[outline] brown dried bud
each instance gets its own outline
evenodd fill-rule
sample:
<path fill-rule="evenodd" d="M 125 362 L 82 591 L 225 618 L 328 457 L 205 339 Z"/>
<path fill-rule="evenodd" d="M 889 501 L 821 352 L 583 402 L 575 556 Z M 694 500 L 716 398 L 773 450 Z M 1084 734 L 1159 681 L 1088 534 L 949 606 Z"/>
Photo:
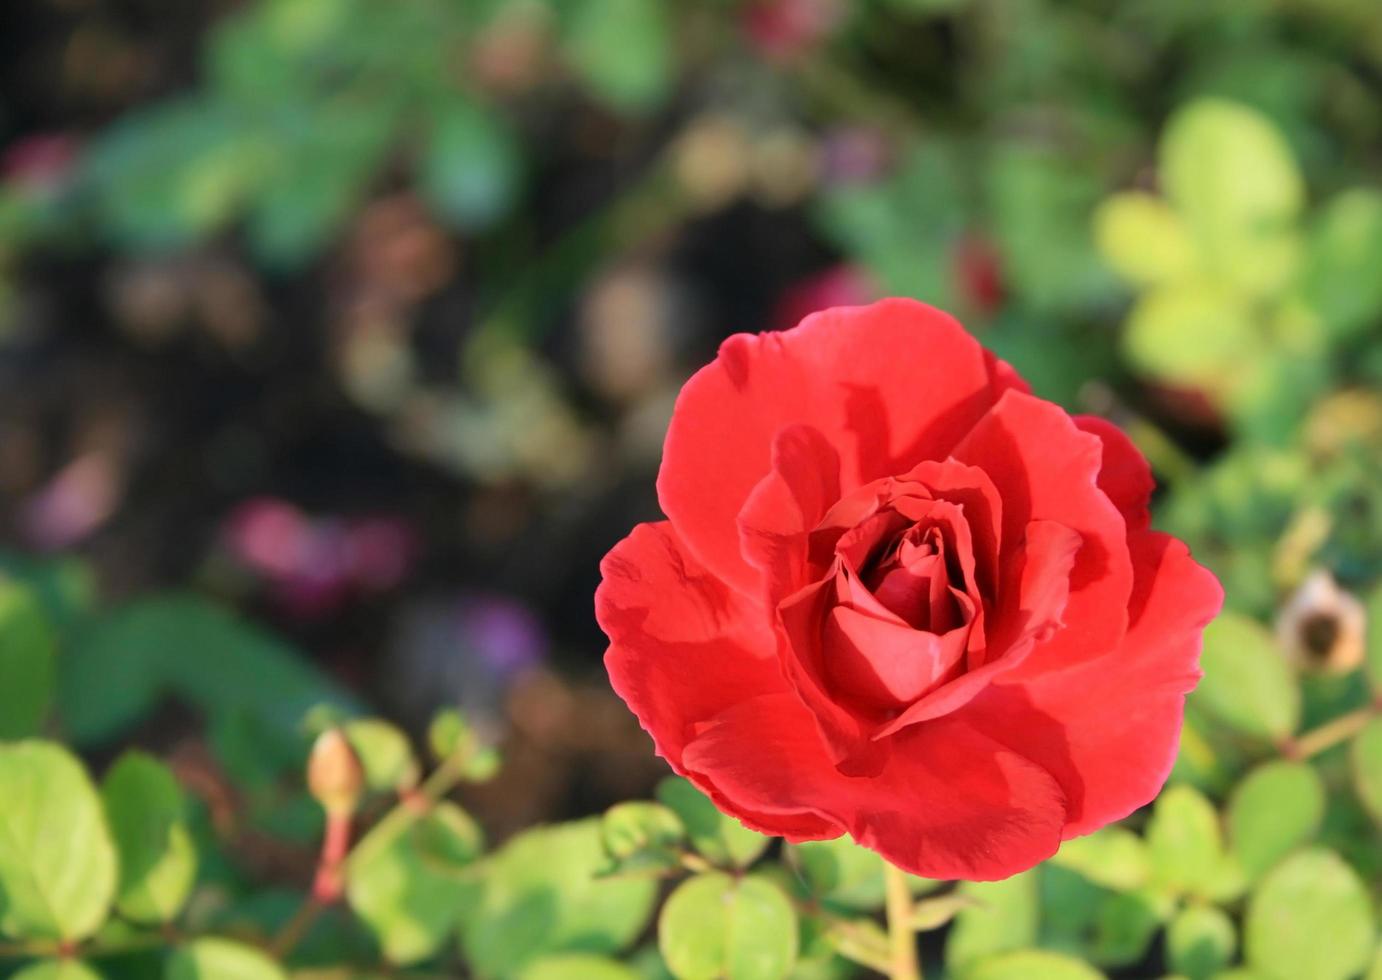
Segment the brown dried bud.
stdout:
<path fill-rule="evenodd" d="M 1357 597 L 1339 587 L 1328 570 L 1318 569 L 1310 574 L 1282 609 L 1277 620 L 1276 629 L 1278 641 L 1288 657 L 1302 669 L 1330 673 L 1346 673 L 1361 664 L 1365 650 L 1365 611 Z"/>

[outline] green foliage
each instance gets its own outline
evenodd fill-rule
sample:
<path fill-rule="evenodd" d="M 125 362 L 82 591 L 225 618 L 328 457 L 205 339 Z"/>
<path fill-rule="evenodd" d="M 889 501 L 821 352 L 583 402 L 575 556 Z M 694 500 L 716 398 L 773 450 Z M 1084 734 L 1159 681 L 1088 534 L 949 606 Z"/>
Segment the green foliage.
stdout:
<path fill-rule="evenodd" d="M 1211 802 L 1190 786 L 1172 786 L 1158 797 L 1147 830 L 1147 840 L 1153 866 L 1152 880 L 1169 891 L 1205 898 L 1231 898 L 1241 890 L 1240 874 L 1225 851 L 1219 817 Z"/>
<path fill-rule="evenodd" d="M 788 847 L 788 862 L 795 867 L 813 895 L 819 897 L 830 907 L 842 910 L 869 911 L 883 907 L 885 895 L 884 863 L 877 854 L 858 845 L 845 835 L 831 840 L 805 842 Z M 912 894 L 923 894 L 935 889 L 938 883 L 908 875 L 907 881 Z"/>
<path fill-rule="evenodd" d="M 604 862 L 598 819 L 526 831 L 486 859 L 481 874 L 482 897 L 468 913 L 462 927 L 462 945 L 469 960 L 484 974 L 504 978 L 517 976 L 530 963 L 547 953 L 565 952 L 618 953 L 642 931 L 653 911 L 656 882 L 641 878 L 597 878 Z"/>
<path fill-rule="evenodd" d="M 568 53 L 572 66 L 595 96 L 616 109 L 638 112 L 655 105 L 665 97 L 670 80 L 671 66 L 671 29 L 665 8 L 655 0 L 578 0 L 571 5 Z"/>
<path fill-rule="evenodd" d="M 55 637 L 37 597 L 21 584 L 0 578 L 0 738 L 18 738 L 37 734 L 47 714 L 53 691 L 55 674 Z"/>
<path fill-rule="evenodd" d="M 1353 780 L 1360 800 L 1382 828 L 1382 719 L 1373 719 L 1353 742 L 1351 753 Z"/>
<path fill-rule="evenodd" d="M 453 98 L 441 101 L 435 109 L 432 130 L 420 166 L 421 187 L 438 214 L 461 230 L 484 228 L 503 216 L 513 205 L 518 194 L 521 159 L 513 137 L 499 116 L 467 100 Z"/>
<path fill-rule="evenodd" d="M 99 795 L 79 761 L 62 747 L 46 742 L 30 740 L 0 744 L 0 873 L 0 931 L 11 936 L 72 941 L 92 935 L 106 919 L 117 888 L 117 856 Z"/>
<path fill-rule="evenodd" d="M 711 980 L 720 976 L 732 980 L 778 980 L 787 976 L 797 955 L 797 917 L 787 896 L 770 881 L 754 877 L 735 878 L 720 871 L 698 875 L 682 883 L 666 902 L 659 921 L 659 943 L 666 964 L 677 980 Z"/>
<path fill-rule="evenodd" d="M 169 956 L 166 973 L 167 980 L 287 980 L 287 974 L 265 954 L 249 946 L 223 939 L 203 938 L 179 947 Z"/>
<path fill-rule="evenodd" d="M 102 798 L 119 859 L 119 885 L 115 904 L 121 915 L 135 922 L 153 924 L 169 922 L 176 918 L 188 896 L 196 876 L 197 855 L 186 820 L 186 808 L 181 789 L 172 773 L 159 761 L 137 751 L 128 751 L 108 770 L 102 785 Z"/>
<path fill-rule="evenodd" d="M 1026 873 L 998 882 L 963 883 L 959 889 L 976 902 L 973 906 L 958 913 L 946 947 L 946 961 L 951 968 L 960 971 L 994 954 L 1023 949 L 1034 944 L 1038 934 L 1039 913 L 1037 875 Z"/>
<path fill-rule="evenodd" d="M 1132 891 L 1146 884 L 1150 875 L 1151 857 L 1143 840 L 1133 832 L 1119 827 L 1109 827 L 1084 837 L 1064 842 L 1052 862 L 1077 872 L 1093 883 L 1117 890 Z"/>
<path fill-rule="evenodd" d="M 1377 939 L 1368 892 L 1352 870 L 1337 855 L 1325 850 L 1310 850 L 1291 857 L 1270 872 L 1249 900 L 1245 925 L 1244 947 L 1246 962 L 1264 975 L 1282 980 L 1307 976 L 1321 980 L 1343 980 L 1362 971 L 1370 960 Z"/>
<path fill-rule="evenodd" d="M 386 793 L 410 790 L 416 785 L 420 777 L 420 768 L 406 735 L 395 726 L 381 720 L 372 718 L 352 720 L 343 726 L 344 733 L 359 760 L 364 772 L 366 785 L 369 790 Z"/>
<path fill-rule="evenodd" d="M 391 827 L 383 826 L 362 840 L 349 866 L 347 894 L 351 908 L 373 931 L 388 962 L 408 965 L 432 957 L 441 950 L 475 902 L 480 881 L 467 871 L 485 848 L 481 830 L 463 810 L 446 802 L 426 813 L 401 832 L 390 834 Z"/>
<path fill-rule="evenodd" d="M 688 782 L 678 777 L 670 777 L 660 782 L 656 792 L 657 798 L 680 818 L 693 847 L 714 864 L 742 868 L 751 864 L 768 846 L 770 839 L 746 828 L 736 820 L 720 812 L 708 798 Z"/>
<path fill-rule="evenodd" d="M 266 730 L 295 737 L 299 719 L 312 707 L 325 701 L 349 706 L 350 699 L 281 640 L 236 619 L 207 601 L 190 596 L 167 596 L 137 601 L 88 621 L 74 634 L 60 680 L 59 703 L 69 734 L 78 745 L 92 745 L 115 736 L 168 695 L 184 699 L 215 718 L 241 712 Z"/>
<path fill-rule="evenodd" d="M 66 959 L 51 959 L 38 962 L 24 968 L 13 975 L 14 980 L 100 980 L 100 976 L 83 962 Z"/>
<path fill-rule="evenodd" d="M 1010 953 L 989 959 L 961 975 L 964 980 L 1103 980 L 1104 974 L 1075 959 L 1050 952 L 1030 950 Z"/>
<path fill-rule="evenodd" d="M 671 810 L 659 804 L 644 802 L 629 802 L 619 804 L 607 811 L 602 820 L 601 830 L 603 847 L 613 862 L 613 869 L 619 872 L 650 870 L 663 872 L 676 868 L 681 860 L 681 847 L 686 835 L 680 818 Z"/>
<path fill-rule="evenodd" d="M 1172 970 L 1192 980 L 1207 980 L 1230 963 L 1236 951 L 1237 933 L 1232 920 L 1220 909 L 1210 906 L 1191 906 L 1181 911 L 1169 924 L 1166 935 L 1167 959 Z"/>
<path fill-rule="evenodd" d="M 617 961 L 604 957 L 586 954 L 564 954 L 542 958 L 530 965 L 521 975 L 520 980 L 567 980 L 578 977 L 588 980 L 639 980 L 639 974 Z"/>
<path fill-rule="evenodd" d="M 1270 120 L 1246 107 L 1222 100 L 1206 99 L 1189 104 L 1173 117 L 1162 138 L 1159 156 L 1160 172 L 1169 202 L 1182 215 L 1211 276 L 1220 277 L 1237 292 L 1250 296 L 1269 295 L 1279 290 L 1292 273 L 1298 254 L 1295 225 L 1304 201 L 1304 188 L 1292 153 Z"/>
<path fill-rule="evenodd" d="M 1227 817 L 1232 852 L 1249 880 L 1258 878 L 1288 853 L 1314 838 L 1320 827 L 1326 804 L 1326 790 L 1313 768 L 1301 763 L 1279 761 L 1265 764 L 1253 770 L 1237 786 L 1230 800 Z"/>
<path fill-rule="evenodd" d="M 1281 739 L 1294 733 L 1299 722 L 1300 696 L 1295 680 L 1267 630 L 1246 617 L 1225 613 L 1205 630 L 1202 660 L 1206 677 L 1194 694 L 1195 700 L 1232 728 L 1246 735 L 1267 739 Z"/>

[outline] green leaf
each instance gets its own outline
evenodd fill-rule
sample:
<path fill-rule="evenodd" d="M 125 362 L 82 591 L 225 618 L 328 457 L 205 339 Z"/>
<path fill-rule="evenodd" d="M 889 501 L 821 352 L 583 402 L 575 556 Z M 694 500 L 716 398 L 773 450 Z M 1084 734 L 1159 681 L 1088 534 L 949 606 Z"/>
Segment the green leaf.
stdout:
<path fill-rule="evenodd" d="M 522 160 L 518 143 L 499 117 L 469 100 L 453 98 L 436 109 L 432 122 L 432 130 L 420 164 L 421 187 L 429 202 L 443 220 L 463 232 L 486 228 L 504 216 L 512 207 L 517 196 Z"/>
<path fill-rule="evenodd" d="M 668 968 L 680 980 L 778 980 L 788 975 L 797 955 L 798 928 L 795 911 L 786 895 L 772 883 L 756 877 L 735 878 L 721 871 L 697 875 L 682 883 L 669 898 L 659 919 L 659 945 Z"/>
<path fill-rule="evenodd" d="M 845 835 L 831 840 L 813 841 L 789 845 L 787 851 L 790 859 L 799 869 L 813 895 L 834 907 L 852 910 L 869 911 L 883 907 L 885 899 L 885 880 L 883 859 L 875 852 L 862 847 Z M 937 884 L 908 874 L 907 879 L 913 894 L 935 889 Z"/>
<path fill-rule="evenodd" d="M 398 113 L 390 104 L 352 99 L 337 105 L 278 105 L 273 130 L 275 150 L 269 170 L 253 200 L 247 223 L 247 237 L 257 257 L 270 267 L 294 269 L 328 244 L 362 201 L 397 129 Z M 255 67 L 262 73 L 262 62 Z"/>
<path fill-rule="evenodd" d="M 1295 225 L 1304 202 L 1304 187 L 1290 149 L 1270 121 L 1255 110 L 1219 99 L 1200 99 L 1177 112 L 1168 125 L 1160 146 L 1160 175 L 1168 197 L 1190 229 L 1193 239 L 1212 269 L 1244 293 L 1255 296 L 1266 295 L 1283 286 L 1294 272 L 1299 256 Z"/>
<path fill-rule="evenodd" d="M 0 550 L 0 572 L 31 590 L 41 607 L 48 622 L 60 630 L 64 630 L 87 614 L 93 604 L 95 588 L 90 568 L 82 561 L 73 557 L 39 558 L 24 554 Z"/>
<path fill-rule="evenodd" d="M 1051 859 L 1052 863 L 1074 870 L 1090 881 L 1114 890 L 1127 891 L 1137 889 L 1146 883 L 1149 877 L 1151 861 L 1143 840 L 1131 831 L 1117 827 L 1108 827 L 1086 836 L 1065 841 L 1056 855 Z"/>
<path fill-rule="evenodd" d="M 1094 216 L 1094 232 L 1097 245 L 1105 259 L 1117 272 L 1131 283 L 1149 286 L 1186 278 L 1194 269 L 1197 261 L 1194 246 L 1180 218 L 1160 199 L 1142 192 L 1128 192 L 1115 195 L 1100 205 Z"/>
<path fill-rule="evenodd" d="M 1248 879 L 1255 880 L 1288 853 L 1314 838 L 1319 829 L 1325 811 L 1325 790 L 1314 769 L 1303 763 L 1278 761 L 1265 764 L 1252 771 L 1236 788 L 1229 802 L 1227 817 L 1231 848 Z"/>
<path fill-rule="evenodd" d="M 128 750 L 107 773 L 102 786 L 102 796 L 119 857 L 119 884 L 116 901 L 120 913 L 128 919 L 147 924 L 170 922 L 178 915 L 195 881 L 197 856 L 185 818 L 185 804 L 180 787 L 166 766 L 144 753 Z"/>
<path fill-rule="evenodd" d="M 619 962 L 600 956 L 585 954 L 567 954 L 544 958 L 535 962 L 522 972 L 520 980 L 596 980 L 639 980 L 639 975 Z"/>
<path fill-rule="evenodd" d="M 654 870 L 663 872 L 679 866 L 678 846 L 685 838 L 685 831 L 678 816 L 667 807 L 651 802 L 629 802 L 615 805 L 604 814 L 601 824 L 602 839 L 605 849 L 620 871 Z"/>
<path fill-rule="evenodd" d="M 0 931 L 19 938 L 78 940 L 92 935 L 105 920 L 116 890 L 117 857 L 96 790 L 81 763 L 65 749 L 52 743 L 31 740 L 0 745 L 0 868 Z"/>
<path fill-rule="evenodd" d="M 1230 963 L 1237 949 L 1237 936 L 1233 921 L 1223 912 L 1214 906 L 1192 906 L 1182 910 L 1169 925 L 1166 938 L 1167 958 L 1172 970 L 1192 980 L 1207 980 Z"/>
<path fill-rule="evenodd" d="M 367 835 L 349 864 L 347 874 L 347 897 L 353 911 L 372 928 L 389 963 L 409 965 L 436 954 L 459 924 L 463 911 L 473 904 L 479 885 L 466 869 L 483 853 L 483 833 L 471 818 L 454 803 L 441 802 L 402 833 L 372 846 Z"/>
<path fill-rule="evenodd" d="M 1365 668 L 1373 691 L 1382 696 L 1382 583 L 1378 583 L 1369 593 L 1366 602 L 1366 655 Z"/>
<path fill-rule="evenodd" d="M 9 980 L 101 980 L 100 975 L 82 961 L 69 959 L 49 959 L 34 963 L 13 974 Z"/>
<path fill-rule="evenodd" d="M 47 716 L 55 681 L 55 637 L 37 597 L 26 587 L 6 578 L 0 578 L 0 739 L 14 739 L 36 734 Z"/>
<path fill-rule="evenodd" d="M 1090 958 L 1101 965 L 1122 967 L 1137 963 L 1144 959 L 1154 937 L 1170 910 L 1170 902 L 1164 893 L 1151 889 L 1143 889 L 1139 891 L 1114 894 L 1101 904 L 1095 918 L 1093 941 L 1090 951 Z"/>
<path fill-rule="evenodd" d="M 342 728 L 364 771 L 366 786 L 371 791 L 389 793 L 408 790 L 416 786 L 420 777 L 420 769 L 407 736 L 396 726 L 380 719 L 368 718 L 349 721 Z"/>
<path fill-rule="evenodd" d="M 721 813 L 710 800 L 690 783 L 679 777 L 668 777 L 659 784 L 655 794 L 658 800 L 671 809 L 680 818 L 695 849 L 714 864 L 745 868 L 752 864 L 768 846 L 770 839 L 745 827 L 738 821 Z"/>
<path fill-rule="evenodd" d="M 961 974 L 961 980 L 1104 980 L 1104 974 L 1080 961 L 1060 954 L 1036 950 L 1023 950 L 986 958 Z"/>
<path fill-rule="evenodd" d="M 1088 230 L 1091 216 L 1105 188 L 1104 179 L 1089 167 L 1087 159 L 1078 154 L 1060 153 L 1036 141 L 998 140 L 984 153 L 988 161 L 985 183 L 992 229 L 1001 253 L 1004 280 L 1031 311 L 1056 316 L 1089 306 L 1112 292 L 1115 282 L 1097 253 Z M 929 220 L 928 215 L 905 215 L 908 221 Z"/>
<path fill-rule="evenodd" d="M 1155 287 L 1138 300 L 1129 316 L 1124 337 L 1125 352 L 1135 368 L 1154 377 L 1182 385 L 1205 386 L 1216 392 L 1227 389 L 1265 342 L 1248 309 L 1217 283 L 1194 279 Z"/>
<path fill-rule="evenodd" d="M 60 709 L 68 731 L 78 745 L 97 744 L 117 734 L 168 693 L 180 697 L 217 719 L 226 712 L 241 712 L 263 727 L 299 738 L 299 719 L 323 701 L 353 709 L 355 700 L 287 644 L 195 595 L 167 594 L 132 602 L 88 623 L 64 655 L 60 680 Z"/>
<path fill-rule="evenodd" d="M 1288 980 L 1344 980 L 1364 970 L 1373 953 L 1375 938 L 1371 907 L 1365 886 L 1349 866 L 1330 850 L 1316 849 L 1294 854 L 1272 870 L 1249 899 L 1244 930 L 1245 957 L 1248 965 L 1267 976 Z"/>
<path fill-rule="evenodd" d="M 1354 189 L 1339 194 L 1322 209 L 1312 230 L 1304 279 L 1304 293 L 1307 303 L 1322 317 L 1335 337 L 1350 337 L 1382 318 L 1382 278 L 1373 273 L 1382 266 L 1382 192 L 1370 189 Z"/>
<path fill-rule="evenodd" d="M 673 68 L 670 29 L 666 8 L 657 0 L 579 0 L 575 7 L 566 40 L 567 54 L 573 67 L 593 95 L 618 111 L 636 112 L 648 109 L 662 101 L 670 88 Z"/>
<path fill-rule="evenodd" d="M 964 230 L 969 216 L 963 205 L 967 173 L 961 151 L 941 138 L 913 141 L 887 180 L 841 184 L 824 190 L 815 216 L 827 237 L 846 253 L 863 263 L 881 291 L 887 294 L 915 297 L 948 309 L 956 294 L 950 271 L 950 251 Z"/>
<path fill-rule="evenodd" d="M 463 751 L 467 751 L 477 740 L 477 736 L 462 712 L 453 708 L 440 710 L 433 718 L 428 727 L 428 746 L 433 756 L 439 763 Z"/>
<path fill-rule="evenodd" d="M 1041 947 L 1085 955 L 1097 930 L 1099 913 L 1113 894 L 1107 889 L 1094 884 L 1081 875 L 1062 866 L 1048 863 L 1041 868 L 1038 879 L 1041 914 Z"/>
<path fill-rule="evenodd" d="M 440 763 L 460 756 L 464 763 L 462 777 L 468 781 L 480 783 L 491 779 L 498 771 L 501 765 L 500 756 L 494 748 L 480 744 L 478 736 L 462 712 L 456 709 L 444 709 L 435 715 L 428 728 L 428 745 L 435 759 Z"/>
<path fill-rule="evenodd" d="M 1036 872 L 1026 872 L 1001 881 L 960 883 L 958 892 L 974 900 L 976 904 L 959 912 L 948 936 L 945 951 L 945 962 L 949 969 L 962 972 L 968 967 L 994 954 L 1017 950 L 1034 944 L 1037 940 L 1039 911 Z"/>
<path fill-rule="evenodd" d="M 1350 750 L 1350 758 L 1354 784 L 1361 802 L 1378 824 L 1382 826 L 1382 719 L 1373 719 L 1355 739 Z"/>
<path fill-rule="evenodd" d="M 1296 679 L 1268 631 L 1250 618 L 1226 611 L 1206 628 L 1201 663 L 1205 676 L 1191 697 L 1221 721 L 1241 733 L 1269 740 L 1283 739 L 1296 732 L 1300 715 L 1300 693 Z"/>
<path fill-rule="evenodd" d="M 1152 875 L 1154 883 L 1173 891 L 1211 898 L 1222 898 L 1242 889 L 1234 868 L 1226 859 L 1218 815 L 1211 803 L 1195 789 L 1185 785 L 1176 785 L 1165 790 L 1156 801 L 1146 835 L 1153 866 Z"/>
<path fill-rule="evenodd" d="M 135 249 L 165 249 L 185 246 L 225 224 L 260 183 L 274 159 L 273 147 L 245 116 L 210 100 L 189 96 L 126 115 L 107 131 L 84 159 L 84 178 L 94 188 L 107 231 L 119 243 Z"/>
<path fill-rule="evenodd" d="M 484 862 L 482 872 L 483 894 L 477 906 L 466 914 L 461 937 L 467 957 L 478 974 L 503 978 L 514 977 L 530 963 L 547 954 L 561 952 L 617 953 L 642 932 L 653 910 L 658 883 L 643 877 L 597 878 L 607 860 L 602 844 L 599 818 L 526 831 L 511 840 Z"/>
<path fill-rule="evenodd" d="M 241 943 L 219 938 L 201 938 L 179 947 L 167 959 L 166 980 L 287 980 L 287 976 L 280 966 L 261 951 Z"/>
<path fill-rule="evenodd" d="M 1365 980 L 1382 980 L 1382 947 L 1379 948 L 1366 975 Z"/>

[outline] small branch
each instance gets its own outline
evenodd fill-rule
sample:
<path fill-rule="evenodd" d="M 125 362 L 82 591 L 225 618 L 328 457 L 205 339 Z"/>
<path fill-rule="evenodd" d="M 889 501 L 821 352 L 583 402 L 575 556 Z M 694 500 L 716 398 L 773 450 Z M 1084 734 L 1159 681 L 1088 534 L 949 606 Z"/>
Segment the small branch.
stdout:
<path fill-rule="evenodd" d="M 397 804 L 386 813 L 371 830 L 364 834 L 343 861 L 343 874 L 350 864 L 386 848 L 451 792 L 463 779 L 470 760 L 468 753 L 461 753 L 444 760 L 420 787 L 402 796 Z"/>
<path fill-rule="evenodd" d="M 308 933 L 326 906 L 314 893 L 300 905 L 293 917 L 289 920 L 275 937 L 270 947 L 270 951 L 275 960 L 282 961 L 294 950 Z"/>
<path fill-rule="evenodd" d="M 912 898 L 904 872 L 885 860 L 886 910 L 890 945 L 890 980 L 923 980 L 917 950 L 916 938 L 913 925 L 914 915 Z"/>
<path fill-rule="evenodd" d="M 445 759 L 421 786 L 401 794 L 397 803 L 366 833 L 352 846 L 352 812 L 328 812 L 320 857 L 311 892 L 295 914 L 275 938 L 271 947 L 276 959 L 285 959 L 305 936 L 324 909 L 340 899 L 345 889 L 349 864 L 388 847 L 420 818 L 426 814 L 463 779 L 470 760 L 469 752 L 462 752 Z"/>
<path fill-rule="evenodd" d="M 1378 713 L 1378 707 L 1370 705 L 1343 715 L 1297 738 L 1287 741 L 1283 746 L 1283 754 L 1292 759 L 1303 760 L 1319 754 L 1357 735 Z"/>

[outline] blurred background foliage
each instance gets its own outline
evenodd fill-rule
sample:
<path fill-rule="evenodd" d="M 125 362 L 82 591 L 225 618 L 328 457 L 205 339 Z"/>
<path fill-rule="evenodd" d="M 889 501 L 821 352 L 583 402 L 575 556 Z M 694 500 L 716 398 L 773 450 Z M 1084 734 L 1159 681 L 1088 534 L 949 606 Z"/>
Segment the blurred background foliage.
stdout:
<path fill-rule="evenodd" d="M 1191 980 L 1377 980 L 1382 843 L 1382 228 L 1382 21 L 1372 0 L 210 0 L 21 0 L 0 8 L 0 733 L 0 797 L 14 835 L 0 849 L 0 968 L 27 979 L 280 977 L 265 945 L 299 977 L 459 975 L 506 978 L 847 977 L 879 957 L 877 860 L 847 844 L 768 849 L 670 783 L 598 821 L 581 818 L 653 791 L 663 767 L 604 681 L 590 604 L 600 556 L 637 520 L 657 517 L 651 479 L 676 387 L 732 331 L 788 327 L 813 309 L 901 293 L 950 309 L 1051 399 L 1122 424 L 1157 469 L 1157 525 L 1183 537 L 1225 582 L 1229 612 L 1211 629 L 1173 784 L 1152 808 L 1004 884 L 918 887 L 927 966 L 959 980 L 1187 977 Z M 346 730 L 375 795 L 417 799 L 428 718 L 459 705 L 432 727 L 437 802 L 403 838 L 381 837 L 348 878 L 348 907 L 301 925 L 292 914 L 315 866 L 323 816 L 301 776 L 314 733 Z M 656 879 L 690 870 L 653 936 Z M 45 852 L 41 826 L 64 827 L 81 846 Z"/>

